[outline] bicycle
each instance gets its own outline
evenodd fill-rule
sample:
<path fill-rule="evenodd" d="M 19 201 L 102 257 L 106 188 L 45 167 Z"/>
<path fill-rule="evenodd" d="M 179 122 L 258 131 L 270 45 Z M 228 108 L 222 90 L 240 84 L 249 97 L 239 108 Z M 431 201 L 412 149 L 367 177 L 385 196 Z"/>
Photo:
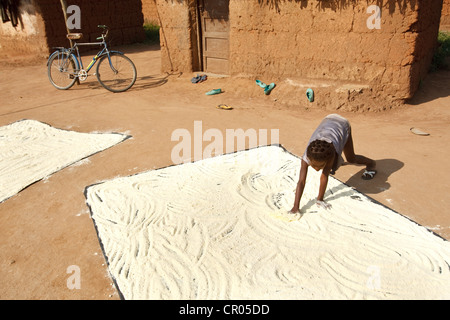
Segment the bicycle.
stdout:
<path fill-rule="evenodd" d="M 72 87 L 78 81 L 84 81 L 89 77 L 89 72 L 98 61 L 96 72 L 95 74 L 99 83 L 106 89 L 113 92 L 123 92 L 131 88 L 135 83 L 137 76 L 136 67 L 132 61 L 120 51 L 109 50 L 106 40 L 110 29 L 104 25 L 97 26 L 103 30 L 101 36 L 96 39 L 102 42 L 79 43 L 75 42 L 69 49 L 62 47 L 55 47 L 56 51 L 50 55 L 47 63 L 48 69 L 48 76 L 52 85 L 61 90 L 66 90 Z M 84 69 L 78 46 L 93 46 L 98 45 L 103 47 L 93 58 L 89 65 Z M 80 40 L 84 34 L 80 33 L 69 33 L 66 37 L 70 40 Z"/>

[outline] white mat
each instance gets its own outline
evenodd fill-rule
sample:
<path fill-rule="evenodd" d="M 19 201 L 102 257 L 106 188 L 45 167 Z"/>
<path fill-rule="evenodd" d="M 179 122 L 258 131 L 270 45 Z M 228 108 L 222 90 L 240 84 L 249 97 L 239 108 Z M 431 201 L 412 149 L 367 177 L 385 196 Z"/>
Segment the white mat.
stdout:
<path fill-rule="evenodd" d="M 363 299 L 419 299 L 450 298 L 450 246 L 448 242 L 390 209 L 375 203 L 365 196 L 331 177 L 325 199 L 333 206 L 330 212 L 316 207 L 315 201 L 318 191 L 319 173 L 311 169 L 308 173 L 307 185 L 301 202 L 302 216 L 286 214 L 293 204 L 294 192 L 299 172 L 300 160 L 280 147 L 269 146 L 217 157 L 192 163 L 169 167 L 94 185 L 86 189 L 86 197 L 108 264 L 109 271 L 125 299 Z"/>
<path fill-rule="evenodd" d="M 0 128 L 0 203 L 16 194 L 31 184 L 44 178 L 70 165 L 95 153 L 99 152 L 123 141 L 127 136 L 120 134 L 94 134 L 73 132 L 54 128 L 46 124 L 32 120 L 22 120 Z"/>

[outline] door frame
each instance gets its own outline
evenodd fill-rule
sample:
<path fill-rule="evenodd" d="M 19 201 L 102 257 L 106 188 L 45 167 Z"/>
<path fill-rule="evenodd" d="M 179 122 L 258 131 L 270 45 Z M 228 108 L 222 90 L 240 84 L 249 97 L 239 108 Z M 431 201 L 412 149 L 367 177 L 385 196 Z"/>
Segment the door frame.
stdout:
<path fill-rule="evenodd" d="M 197 58 L 197 62 L 202 72 L 206 72 L 205 58 L 204 53 L 204 44 L 203 19 L 203 13 L 205 9 L 204 0 L 196 0 L 195 3 L 196 7 L 196 11 L 197 33 L 197 52 L 198 50 Z M 230 53 L 228 50 L 228 63 L 230 63 Z M 229 0 L 228 2 L 228 22 L 229 20 Z M 230 38 L 228 34 L 228 42 L 229 44 Z M 226 74 L 231 73 L 228 69 Z M 229 46 L 228 49 L 229 51 Z"/>

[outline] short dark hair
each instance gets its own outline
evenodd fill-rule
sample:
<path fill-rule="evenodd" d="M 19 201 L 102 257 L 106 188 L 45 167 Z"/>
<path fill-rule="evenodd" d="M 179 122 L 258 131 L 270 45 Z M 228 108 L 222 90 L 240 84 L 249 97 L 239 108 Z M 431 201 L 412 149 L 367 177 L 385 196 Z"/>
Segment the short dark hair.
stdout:
<path fill-rule="evenodd" d="M 329 160 L 334 154 L 335 153 L 335 149 L 332 143 L 329 143 L 325 141 L 321 140 L 313 140 L 309 145 L 307 149 L 307 156 L 308 158 L 316 161 L 320 161 L 320 162 Z"/>

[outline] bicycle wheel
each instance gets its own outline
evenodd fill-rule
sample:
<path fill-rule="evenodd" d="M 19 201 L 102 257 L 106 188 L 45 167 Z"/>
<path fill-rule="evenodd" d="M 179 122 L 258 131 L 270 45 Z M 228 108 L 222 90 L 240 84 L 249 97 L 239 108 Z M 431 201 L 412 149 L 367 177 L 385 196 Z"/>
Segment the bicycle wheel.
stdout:
<path fill-rule="evenodd" d="M 76 75 L 78 71 L 78 63 L 74 57 L 65 52 L 56 52 L 49 58 L 48 65 L 48 76 L 51 83 L 58 89 L 63 90 L 67 90 L 73 86 L 77 79 Z"/>
<path fill-rule="evenodd" d="M 107 54 L 99 60 L 96 73 L 99 82 L 103 87 L 112 92 L 124 92 L 133 86 L 137 77 L 136 69 L 134 63 L 126 56 L 120 53 L 111 53 L 109 60 Z"/>

